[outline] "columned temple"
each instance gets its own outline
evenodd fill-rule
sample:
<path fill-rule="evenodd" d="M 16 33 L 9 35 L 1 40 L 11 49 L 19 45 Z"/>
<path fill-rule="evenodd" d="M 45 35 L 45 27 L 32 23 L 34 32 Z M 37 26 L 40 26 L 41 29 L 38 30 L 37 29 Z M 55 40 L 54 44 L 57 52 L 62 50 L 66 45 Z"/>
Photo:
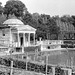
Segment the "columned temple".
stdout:
<path fill-rule="evenodd" d="M 1 45 L 3 43 L 4 46 L 11 46 L 11 45 L 15 47 L 26 47 L 30 46 L 35 45 L 35 35 L 36 29 L 28 25 L 24 25 L 22 21 L 14 17 L 12 18 L 7 20 L 3 23 L 4 24 L 0 26 L 0 41 Z"/>

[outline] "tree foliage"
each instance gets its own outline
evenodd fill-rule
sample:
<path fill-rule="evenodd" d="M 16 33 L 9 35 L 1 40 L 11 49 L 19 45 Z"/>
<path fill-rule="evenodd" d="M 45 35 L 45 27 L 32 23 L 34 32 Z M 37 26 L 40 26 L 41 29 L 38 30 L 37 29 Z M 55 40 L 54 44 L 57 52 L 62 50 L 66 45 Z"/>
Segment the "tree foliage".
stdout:
<path fill-rule="evenodd" d="M 17 17 L 21 17 L 21 19 L 24 23 L 25 25 L 29 25 L 37 29 L 36 34 L 36 38 L 39 39 L 39 37 L 42 37 L 42 39 L 50 39 L 55 40 L 53 39 L 58 39 L 58 36 L 61 31 L 61 29 L 62 27 L 62 30 L 66 30 L 66 28 L 71 28 L 69 29 L 67 30 L 71 30 L 75 28 L 72 28 L 74 26 L 75 27 L 75 16 L 73 15 L 74 16 L 65 15 L 61 17 L 57 16 L 51 17 L 49 16 L 51 15 L 45 14 L 34 13 L 32 14 L 28 12 L 26 7 L 21 1 L 17 0 L 9 0 L 8 2 L 7 0 L 5 7 L 4 5 L 4 9 L 0 3 L 0 11 L 1 15 L 4 11 L 4 14 L 6 14 L 8 19 L 9 15 L 13 15 L 13 14 Z M 59 23 L 59 21 L 60 19 L 60 23 L 59 24 L 62 24 L 60 25 L 59 25 L 58 26 L 57 19 Z"/>
<path fill-rule="evenodd" d="M 21 1 L 17 0 L 11 0 L 7 1 L 5 6 L 4 9 L 4 14 L 8 14 L 7 15 L 8 18 L 9 14 L 12 14 L 10 15 L 15 14 L 15 16 L 20 17 L 18 16 L 22 16 L 24 11 L 28 9 L 26 7 Z"/>
<path fill-rule="evenodd" d="M 73 22 L 73 26 L 75 27 L 75 16 L 73 14 L 72 17 L 73 21 L 72 19 Z"/>
<path fill-rule="evenodd" d="M 66 22 L 72 24 L 73 24 L 73 18 L 68 15 L 64 15 L 64 16 L 60 18 L 62 22 Z"/>
<path fill-rule="evenodd" d="M 2 14 L 4 10 L 1 2 L 0 3 L 0 14 Z"/>
<path fill-rule="evenodd" d="M 6 20 L 6 16 L 4 14 L 3 15 L 4 9 L 1 2 L 0 3 L 0 25 L 2 25 L 2 23 Z"/>
<path fill-rule="evenodd" d="M 46 15 L 44 14 L 38 15 L 40 14 L 36 13 L 33 14 L 28 13 L 24 15 L 26 16 L 23 17 L 24 24 L 28 24 L 32 26 L 37 29 L 36 34 L 36 38 L 39 39 L 39 37 L 42 37 L 42 39 L 51 39 L 49 37 L 51 36 L 48 34 L 58 34 L 59 30 L 59 28 L 56 24 L 55 20 L 50 17 L 50 15 Z"/>

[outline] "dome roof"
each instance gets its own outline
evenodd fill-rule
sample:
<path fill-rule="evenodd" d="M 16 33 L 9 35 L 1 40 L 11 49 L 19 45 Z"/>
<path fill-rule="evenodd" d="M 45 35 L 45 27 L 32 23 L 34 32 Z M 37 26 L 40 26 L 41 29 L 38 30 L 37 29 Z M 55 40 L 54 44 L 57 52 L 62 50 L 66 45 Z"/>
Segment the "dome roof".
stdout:
<path fill-rule="evenodd" d="M 2 24 L 14 25 L 24 25 L 24 24 L 21 20 L 14 18 L 10 19 L 9 19 L 3 22 L 5 23 Z"/>

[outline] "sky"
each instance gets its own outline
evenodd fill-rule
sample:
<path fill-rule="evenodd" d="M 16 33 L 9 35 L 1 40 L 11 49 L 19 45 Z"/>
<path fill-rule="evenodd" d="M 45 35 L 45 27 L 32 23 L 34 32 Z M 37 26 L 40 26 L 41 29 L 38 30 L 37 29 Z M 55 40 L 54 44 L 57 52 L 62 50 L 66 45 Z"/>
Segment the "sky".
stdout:
<path fill-rule="evenodd" d="M 40 14 L 47 14 L 51 16 L 56 16 L 57 15 L 61 16 L 66 15 L 75 15 L 75 0 L 19 0 L 21 1 L 25 4 L 27 8 L 30 13 L 36 13 L 36 12 Z M 1 3 L 2 1 L 2 5 L 5 5 L 7 3 L 5 2 L 9 0 L 0 0 Z"/>

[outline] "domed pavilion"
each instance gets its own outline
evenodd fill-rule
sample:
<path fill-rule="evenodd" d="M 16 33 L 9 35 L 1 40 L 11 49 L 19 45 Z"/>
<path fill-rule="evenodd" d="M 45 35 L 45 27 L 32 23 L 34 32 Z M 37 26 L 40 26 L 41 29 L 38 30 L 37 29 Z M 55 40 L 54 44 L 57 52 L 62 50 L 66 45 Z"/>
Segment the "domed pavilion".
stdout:
<path fill-rule="evenodd" d="M 25 47 L 33 45 L 35 45 L 35 35 L 36 29 L 28 25 L 24 25 L 24 23 L 20 20 L 15 17 L 8 19 L 5 21 L 4 21 L 3 25 L 0 25 L 0 41 L 1 45 L 3 43 L 4 46 L 9 47 L 7 46 L 21 47 Z M 3 41 L 2 42 L 2 40 L 3 40 Z"/>

